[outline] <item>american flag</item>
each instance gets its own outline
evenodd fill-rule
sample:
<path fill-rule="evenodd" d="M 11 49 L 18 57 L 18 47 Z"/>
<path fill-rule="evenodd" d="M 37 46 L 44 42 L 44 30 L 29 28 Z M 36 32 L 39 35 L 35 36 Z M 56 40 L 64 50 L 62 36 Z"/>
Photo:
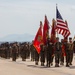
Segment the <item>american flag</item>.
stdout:
<path fill-rule="evenodd" d="M 64 36 L 64 38 L 67 38 L 70 34 L 70 33 L 67 22 L 64 22 L 62 17 L 58 9 L 57 10 L 57 5 L 56 8 L 56 29 L 59 35 L 60 34 Z"/>

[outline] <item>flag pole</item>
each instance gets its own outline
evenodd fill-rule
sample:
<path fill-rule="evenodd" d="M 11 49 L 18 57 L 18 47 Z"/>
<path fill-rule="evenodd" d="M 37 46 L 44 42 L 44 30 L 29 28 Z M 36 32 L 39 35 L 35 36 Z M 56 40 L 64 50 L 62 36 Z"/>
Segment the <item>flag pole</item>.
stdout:
<path fill-rule="evenodd" d="M 56 4 L 56 18 L 57 16 L 57 2 Z M 56 34 L 58 38 L 58 31 L 56 31 Z M 56 19 L 56 27 L 57 25 L 57 17 Z"/>

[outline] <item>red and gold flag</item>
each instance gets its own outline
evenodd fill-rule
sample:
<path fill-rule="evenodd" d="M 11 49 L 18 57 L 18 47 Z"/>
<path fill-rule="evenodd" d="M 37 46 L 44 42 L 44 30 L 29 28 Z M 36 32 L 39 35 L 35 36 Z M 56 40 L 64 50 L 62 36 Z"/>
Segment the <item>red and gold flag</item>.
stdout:
<path fill-rule="evenodd" d="M 38 53 L 40 53 L 41 48 L 40 50 L 40 44 L 43 43 L 43 39 L 42 32 L 42 22 L 40 22 L 40 26 L 37 33 L 35 37 L 34 42 L 33 44 Z"/>
<path fill-rule="evenodd" d="M 51 35 L 51 42 L 54 43 L 55 43 L 56 33 L 55 29 L 56 25 L 56 23 L 54 19 L 52 20 L 52 24 Z"/>
<path fill-rule="evenodd" d="M 45 46 L 47 42 L 47 40 L 49 37 L 49 23 L 46 15 L 45 18 L 43 30 L 43 39 Z"/>

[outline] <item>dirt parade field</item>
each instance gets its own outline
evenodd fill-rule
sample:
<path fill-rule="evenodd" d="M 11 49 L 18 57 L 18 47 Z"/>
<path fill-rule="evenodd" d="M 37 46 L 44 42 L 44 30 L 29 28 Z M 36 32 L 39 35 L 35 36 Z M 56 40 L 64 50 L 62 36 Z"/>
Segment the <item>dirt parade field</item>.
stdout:
<path fill-rule="evenodd" d="M 73 65 L 69 67 L 65 67 L 65 63 L 64 62 L 64 66 L 56 67 L 55 66 L 53 61 L 53 66 L 49 67 L 43 66 L 43 68 L 40 64 L 40 63 L 39 61 L 39 65 L 35 65 L 35 62 L 33 62 L 29 59 L 25 60 L 27 61 L 22 61 L 22 59 L 20 58 L 17 59 L 16 62 L 13 62 L 12 59 L 8 59 L 0 58 L 0 75 L 75 75 L 75 57 L 74 55 L 73 61 Z"/>

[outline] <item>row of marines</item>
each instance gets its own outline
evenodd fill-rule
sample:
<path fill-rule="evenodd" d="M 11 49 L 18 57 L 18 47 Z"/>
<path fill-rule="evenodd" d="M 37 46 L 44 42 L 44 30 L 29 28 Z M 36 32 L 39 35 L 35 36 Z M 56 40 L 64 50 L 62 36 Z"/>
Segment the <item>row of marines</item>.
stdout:
<path fill-rule="evenodd" d="M 45 62 L 45 58 L 44 58 L 44 55 L 45 53 L 44 53 L 45 50 L 44 50 L 46 48 L 46 60 L 48 61 L 46 62 L 47 63 L 46 66 L 50 67 L 51 65 L 53 65 L 53 58 L 55 57 L 55 67 L 59 67 L 59 65 L 64 65 L 64 57 L 66 59 L 66 67 L 69 67 L 70 65 L 72 65 L 72 61 L 73 61 L 73 54 L 75 50 L 75 41 L 72 41 L 72 38 L 70 36 L 69 41 L 66 39 L 63 40 L 63 39 L 61 39 L 61 42 L 59 42 L 59 37 L 56 38 L 56 42 L 54 44 L 50 40 L 49 38 L 47 43 L 47 46 L 45 46 L 43 44 L 41 44 L 41 65 L 44 65 L 44 62 Z M 44 48 L 44 47 L 46 47 Z M 44 49 L 43 48 L 44 48 Z M 43 60 L 42 60 L 43 59 Z"/>
<path fill-rule="evenodd" d="M 43 43 L 39 46 L 41 47 L 40 54 L 38 54 L 38 53 L 34 47 L 33 45 L 33 41 L 32 43 L 27 42 L 21 43 L 16 42 L 12 43 L 5 42 L 7 43 L 1 43 L 0 46 L 0 56 L 7 59 L 7 58 L 11 58 L 12 56 L 12 61 L 17 61 L 15 60 L 21 57 L 22 59 L 22 61 L 27 61 L 25 60 L 30 58 L 32 60 L 30 61 L 35 61 L 35 65 L 38 65 L 39 61 L 40 58 L 41 66 L 44 66 L 46 61 L 46 66 L 49 67 L 52 65 L 53 65 L 53 61 L 55 58 L 55 67 L 59 67 L 60 65 L 64 65 L 64 56 L 66 59 L 66 67 L 70 67 L 68 66 L 72 65 L 73 58 L 73 54 L 75 51 L 75 41 L 72 41 L 72 37 L 71 39 L 70 37 L 68 42 L 66 38 L 65 40 L 62 39 L 60 43 L 59 41 L 59 37 L 57 37 L 56 40 L 55 44 L 54 42 L 53 44 L 50 40 L 50 38 L 48 38 L 47 43 L 47 45 L 44 45 Z"/>

